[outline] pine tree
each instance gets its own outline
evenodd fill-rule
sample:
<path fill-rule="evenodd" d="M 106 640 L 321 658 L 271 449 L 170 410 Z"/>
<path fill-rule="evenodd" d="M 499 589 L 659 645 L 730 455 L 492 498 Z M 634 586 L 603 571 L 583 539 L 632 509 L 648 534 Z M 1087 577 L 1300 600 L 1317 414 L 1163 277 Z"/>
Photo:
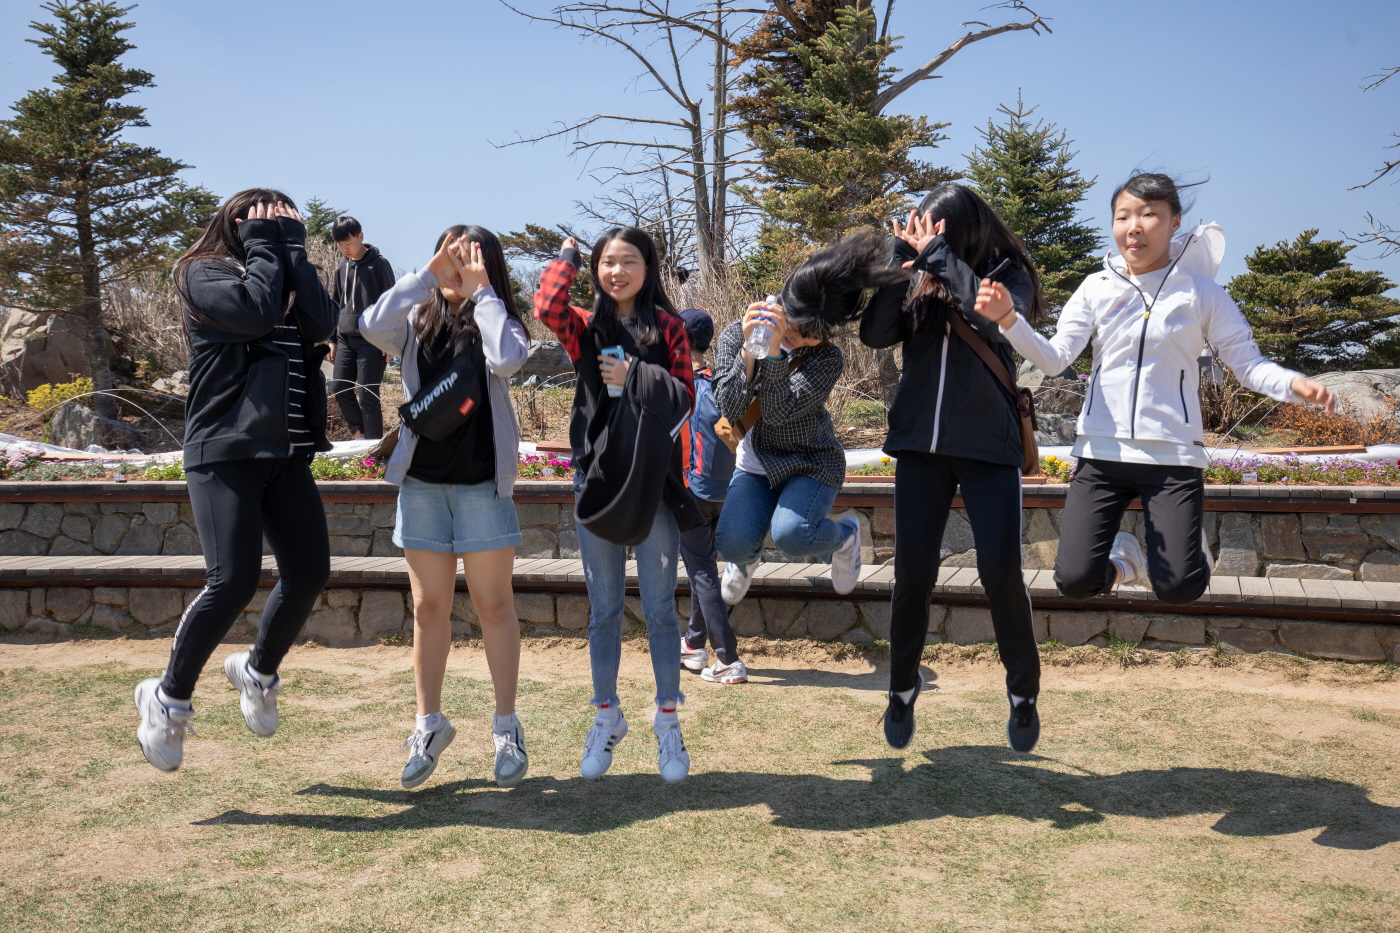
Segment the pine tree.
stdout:
<path fill-rule="evenodd" d="M 565 238 L 571 236 L 578 240 L 585 262 L 577 272 L 570 294 L 570 301 L 577 306 L 589 309 L 593 308 L 594 298 L 591 275 L 587 266 L 587 252 L 591 239 L 587 234 L 578 232 L 565 225 L 555 228 L 527 223 L 524 231 L 515 231 L 499 236 L 506 258 L 544 263 L 557 258 Z"/>
<path fill-rule="evenodd" d="M 197 224 L 208 198 L 192 197 L 177 175 L 188 166 L 122 138 L 127 129 L 148 126 L 143 108 L 124 102 L 128 95 L 154 84 L 150 73 L 125 67 L 118 59 L 134 47 L 121 36 L 135 24 L 122 19 L 132 8 L 105 2 L 51 0 L 42 6 L 56 21 L 30 23 L 44 38 L 30 40 L 61 67 L 54 86 L 32 92 L 12 106 L 16 116 L 0 125 L 0 302 L 34 312 L 70 314 L 81 320 L 95 386 L 100 392 L 113 389 L 111 343 L 104 321 L 103 286 L 167 262 L 170 241 Z M 105 416 L 117 413 L 114 399 L 99 395 L 94 404 Z"/>
<path fill-rule="evenodd" d="M 1280 241 L 1272 247 L 1260 246 L 1245 260 L 1249 271 L 1232 279 L 1226 288 L 1249 322 L 1262 352 L 1277 363 L 1307 373 L 1374 368 L 1391 368 L 1400 365 L 1400 300 L 1383 296 L 1394 284 L 1377 271 L 1354 270 L 1345 259 L 1355 247 L 1342 241 L 1316 240 L 1317 229 L 1305 231 L 1294 242 Z"/>
<path fill-rule="evenodd" d="M 1020 237 L 1040 273 L 1050 319 L 1043 326 L 1052 332 L 1054 318 L 1082 281 L 1100 262 L 1096 254 L 1102 245 L 1097 229 L 1079 219 L 1079 206 L 1097 179 L 1085 179 L 1071 164 L 1077 153 L 1070 150 L 1066 132 L 1041 120 L 1032 125 L 1029 119 L 1037 108 L 1026 108 L 1019 94 L 1014 109 L 1003 104 L 997 108 L 1007 119 L 1001 126 L 989 120 L 981 134 L 984 144 L 969 155 L 966 175 L 1009 228 Z"/>
<path fill-rule="evenodd" d="M 325 200 L 318 198 L 311 198 L 306 201 L 303 210 L 303 215 L 306 225 L 308 238 L 318 239 L 328 244 L 334 244 L 332 229 L 336 219 L 344 213 L 336 208 L 329 206 Z"/>
<path fill-rule="evenodd" d="M 763 160 L 754 178 L 766 187 L 734 186 L 737 193 L 775 221 L 787 225 L 815 243 L 827 242 L 860 225 L 885 226 L 889 218 L 908 209 L 911 196 L 959 176 L 951 171 L 916 159 L 913 150 L 934 147 L 945 138 L 939 131 L 948 124 L 930 123 L 926 118 L 876 113 L 872 104 L 898 71 L 885 62 L 897 48 L 889 36 L 875 38 L 875 14 L 868 8 L 845 7 L 818 38 L 791 46 L 795 67 L 772 70 L 762 77 L 767 105 L 789 116 L 783 123 L 759 122 L 744 127 Z"/>

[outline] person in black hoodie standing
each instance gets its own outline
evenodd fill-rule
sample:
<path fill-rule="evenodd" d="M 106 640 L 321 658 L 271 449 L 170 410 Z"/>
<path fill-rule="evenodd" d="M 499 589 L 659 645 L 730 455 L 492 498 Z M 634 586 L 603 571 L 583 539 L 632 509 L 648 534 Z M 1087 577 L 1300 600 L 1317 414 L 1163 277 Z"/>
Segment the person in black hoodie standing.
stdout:
<path fill-rule="evenodd" d="M 184 323 L 191 352 L 184 458 L 188 489 L 206 564 L 207 583 L 182 614 L 164 676 L 141 681 L 134 695 L 142 721 L 136 736 L 146 758 L 160 770 L 174 770 L 182 764 L 183 736 L 193 712 L 190 700 L 200 671 L 258 588 L 264 535 L 277 561 L 279 577 L 266 602 L 252 651 L 234 653 L 224 662 L 225 673 L 238 692 L 247 728 L 258 735 L 271 735 L 277 727 L 277 669 L 303 627 L 329 576 L 329 543 L 324 509 L 308 464 L 316 452 L 332 448 L 325 438 L 326 396 L 320 362 L 335 324 L 336 309 L 305 252 L 305 227 L 291 199 L 276 190 L 252 189 L 231 196 L 175 267 L 174 279 L 184 307 Z"/>
<path fill-rule="evenodd" d="M 387 362 L 385 353 L 365 339 L 359 332 L 358 316 L 376 303 L 381 295 L 394 285 L 395 277 L 391 264 L 373 245 L 365 244 L 361 224 L 354 217 L 340 216 L 332 226 L 332 237 L 344 257 L 336 267 L 330 294 L 340 310 L 329 358 L 334 365 L 331 394 L 335 397 L 343 418 L 357 439 L 383 437 L 383 418 L 379 390 Z"/>
<path fill-rule="evenodd" d="M 961 492 L 973 531 L 980 581 L 988 600 L 1011 705 L 1007 740 L 1016 751 L 1029 752 L 1038 739 L 1039 656 L 1033 633 L 1030 597 L 1021 573 L 1021 467 L 1023 460 L 1019 415 L 1014 400 L 955 325 L 964 321 L 1010 371 L 1015 372 L 1009 345 L 996 326 L 973 311 L 982 277 L 996 271 L 1019 313 L 1034 322 L 1043 308 L 1037 273 L 1022 245 L 981 198 L 962 185 L 944 184 L 929 194 L 903 230 L 895 223 L 897 261 L 917 274 L 906 290 L 882 289 L 861 319 L 861 342 L 878 349 L 903 345 L 903 375 L 891 410 L 884 451 L 898 460 L 895 481 L 895 575 L 891 615 L 891 683 L 884 725 L 886 740 L 895 749 L 906 748 L 914 733 L 913 707 L 924 682 L 918 668 L 927 633 L 929 603 L 939 567 L 942 541 L 954 494 Z"/>

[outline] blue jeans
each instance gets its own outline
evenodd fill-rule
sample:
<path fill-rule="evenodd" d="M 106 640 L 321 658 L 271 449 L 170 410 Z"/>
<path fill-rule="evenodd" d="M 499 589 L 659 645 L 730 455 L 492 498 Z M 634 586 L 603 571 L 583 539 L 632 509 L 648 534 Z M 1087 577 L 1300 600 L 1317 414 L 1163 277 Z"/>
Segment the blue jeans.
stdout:
<path fill-rule="evenodd" d="M 680 633 L 675 604 L 679 540 L 679 530 L 672 512 L 663 504 L 658 507 L 649 537 L 634 547 L 642 608 L 648 631 L 649 647 L 657 689 L 656 704 L 685 702 L 680 689 Z M 621 653 L 627 548 L 602 539 L 579 524 L 577 528 L 580 553 L 585 574 L 590 605 L 588 637 L 595 706 L 621 704 L 616 691 Z"/>
<path fill-rule="evenodd" d="M 806 475 L 791 477 L 775 490 L 764 476 L 736 470 L 729 486 L 723 510 L 716 529 L 716 545 L 722 557 L 733 564 L 750 565 L 760 559 L 765 537 L 770 529 L 775 546 L 790 556 L 826 560 L 852 533 L 848 527 L 826 517 L 834 504 L 838 490 Z"/>

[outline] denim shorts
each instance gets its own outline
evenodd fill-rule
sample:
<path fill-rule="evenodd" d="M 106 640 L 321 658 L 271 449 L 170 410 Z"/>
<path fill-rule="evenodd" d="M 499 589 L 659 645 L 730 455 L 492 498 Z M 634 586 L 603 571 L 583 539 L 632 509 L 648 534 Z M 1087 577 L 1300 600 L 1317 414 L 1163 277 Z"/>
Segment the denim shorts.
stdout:
<path fill-rule="evenodd" d="M 393 543 L 402 548 L 452 554 L 484 551 L 520 546 L 522 539 L 516 510 L 512 498 L 496 498 L 496 484 L 494 480 L 472 485 L 429 483 L 407 476 L 399 489 Z"/>

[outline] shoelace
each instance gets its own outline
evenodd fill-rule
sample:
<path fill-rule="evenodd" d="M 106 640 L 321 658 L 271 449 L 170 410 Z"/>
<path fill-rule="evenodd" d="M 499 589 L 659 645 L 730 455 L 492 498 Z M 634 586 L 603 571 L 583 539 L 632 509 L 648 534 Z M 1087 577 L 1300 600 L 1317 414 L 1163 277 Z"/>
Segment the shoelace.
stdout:
<path fill-rule="evenodd" d="M 660 755 L 663 759 L 676 757 L 684 751 L 684 747 L 679 726 L 674 726 L 661 729 L 657 731 Z"/>
<path fill-rule="evenodd" d="M 162 728 L 167 738 L 178 738 L 181 734 L 198 735 L 190 721 L 191 711 L 182 716 L 175 715 L 176 712 L 187 712 L 182 710 L 178 711 L 172 708 L 166 708 L 165 722 Z"/>
<path fill-rule="evenodd" d="M 426 745 L 433 733 L 422 731 L 416 731 L 402 744 L 401 749 L 408 749 L 410 754 L 409 758 L 419 757 L 423 757 L 426 750 Z"/>
<path fill-rule="evenodd" d="M 605 748 L 612 735 L 613 726 L 596 721 L 585 736 L 585 755 L 591 754 L 597 748 Z"/>
<path fill-rule="evenodd" d="M 499 758 L 503 756 L 516 762 L 525 762 L 525 755 L 518 743 L 515 731 L 503 732 L 492 732 L 497 757 Z"/>

